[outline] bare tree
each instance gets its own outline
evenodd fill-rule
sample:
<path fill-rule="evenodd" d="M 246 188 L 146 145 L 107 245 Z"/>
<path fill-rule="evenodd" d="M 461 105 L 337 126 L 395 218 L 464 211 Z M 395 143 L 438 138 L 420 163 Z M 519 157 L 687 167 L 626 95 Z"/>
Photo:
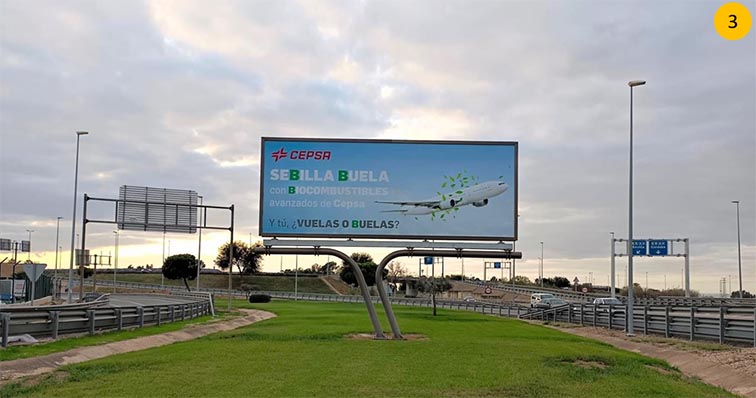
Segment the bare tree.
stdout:
<path fill-rule="evenodd" d="M 398 261 L 392 261 L 387 265 L 388 275 L 388 279 L 392 282 L 396 282 L 397 279 L 404 277 L 408 275 L 408 270 Z"/>

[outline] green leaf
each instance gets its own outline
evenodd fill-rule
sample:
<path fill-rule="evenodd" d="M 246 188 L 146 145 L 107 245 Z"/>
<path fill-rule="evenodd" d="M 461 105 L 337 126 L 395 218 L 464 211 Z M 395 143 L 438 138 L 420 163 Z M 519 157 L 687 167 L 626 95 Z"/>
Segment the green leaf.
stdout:
<path fill-rule="evenodd" d="M 462 174 L 460 173 L 458 173 L 457 176 L 457 178 L 461 178 Z"/>
<path fill-rule="evenodd" d="M 442 195 L 442 201 L 445 201 L 446 199 L 446 195 Z"/>
<path fill-rule="evenodd" d="M 454 211 L 457 212 L 455 211 L 459 211 L 459 207 L 454 207 Z"/>
<path fill-rule="evenodd" d="M 451 182 L 455 181 L 455 178 L 453 177 L 449 177 L 449 178 Z"/>
<path fill-rule="evenodd" d="M 446 214 L 441 214 L 440 218 L 443 219 Z"/>
<path fill-rule="evenodd" d="M 457 190 L 456 192 L 457 194 L 461 194 L 464 192 L 460 190 Z"/>
<path fill-rule="evenodd" d="M 503 179 L 503 176 L 500 176 L 497 178 L 502 179 Z"/>
<path fill-rule="evenodd" d="M 445 188 L 447 186 L 447 182 L 445 182 L 440 186 L 443 188 Z"/>

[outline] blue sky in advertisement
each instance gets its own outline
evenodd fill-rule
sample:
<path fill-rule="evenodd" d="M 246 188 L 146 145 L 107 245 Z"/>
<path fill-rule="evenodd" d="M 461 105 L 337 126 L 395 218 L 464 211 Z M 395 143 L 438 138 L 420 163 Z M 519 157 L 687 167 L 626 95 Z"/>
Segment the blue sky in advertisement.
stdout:
<path fill-rule="evenodd" d="M 514 145 L 416 143 L 293 141 L 266 141 L 263 150 L 265 162 L 261 228 L 264 234 L 367 236 L 411 236 L 501 238 L 514 236 L 516 154 Z M 507 187 L 489 192 L 478 193 L 486 183 L 495 187 Z M 273 156 L 283 148 L 287 155 L 275 161 Z M 312 151 L 309 159 L 291 159 L 302 156 L 303 151 Z"/>

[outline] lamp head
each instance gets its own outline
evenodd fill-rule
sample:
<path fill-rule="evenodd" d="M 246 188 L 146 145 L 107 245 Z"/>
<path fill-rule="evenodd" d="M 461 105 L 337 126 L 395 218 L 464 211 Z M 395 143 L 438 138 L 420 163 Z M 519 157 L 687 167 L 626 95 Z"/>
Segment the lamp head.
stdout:
<path fill-rule="evenodd" d="M 738 204 L 739 202 L 739 200 L 735 200 L 731 201 L 731 203 Z"/>
<path fill-rule="evenodd" d="M 628 82 L 628 84 L 631 87 L 639 86 L 641 85 L 645 85 L 646 83 L 646 81 L 642 80 L 635 80 Z"/>
<path fill-rule="evenodd" d="M 78 131 L 75 133 L 79 136 L 84 135 L 88 135 L 89 133 L 85 131 Z"/>

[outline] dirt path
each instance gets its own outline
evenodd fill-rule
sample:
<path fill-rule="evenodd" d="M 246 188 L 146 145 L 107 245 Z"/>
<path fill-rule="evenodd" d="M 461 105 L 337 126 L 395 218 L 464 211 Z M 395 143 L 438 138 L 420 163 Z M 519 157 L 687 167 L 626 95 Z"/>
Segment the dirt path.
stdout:
<path fill-rule="evenodd" d="M 752 398 L 756 398 L 756 348 L 733 348 L 720 351 L 714 351 L 697 348 L 696 343 L 688 343 L 684 340 L 639 336 L 628 338 L 623 332 L 599 328 L 585 327 L 569 327 L 565 328 L 551 325 L 545 325 L 561 331 L 605 342 L 621 349 L 664 360 L 676 367 L 686 375 L 697 377 L 707 383 L 721 387 L 733 393 Z"/>
<path fill-rule="evenodd" d="M 38 375 L 54 371 L 61 366 L 88 361 L 122 353 L 142 350 L 197 338 L 213 333 L 230 330 L 275 317 L 276 315 L 266 311 L 242 309 L 246 316 L 212 324 L 190 325 L 182 330 L 94 346 L 83 347 L 70 350 L 37 357 L 0 362 L 0 385 L 22 377 Z"/>

